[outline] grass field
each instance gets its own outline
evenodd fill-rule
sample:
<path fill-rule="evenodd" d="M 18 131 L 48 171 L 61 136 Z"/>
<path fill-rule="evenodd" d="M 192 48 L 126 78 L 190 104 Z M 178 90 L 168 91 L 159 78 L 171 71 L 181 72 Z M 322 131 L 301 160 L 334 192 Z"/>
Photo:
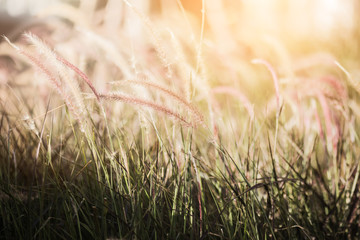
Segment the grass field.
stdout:
<path fill-rule="evenodd" d="M 280 18 L 283 25 L 274 28 L 263 25 L 269 20 L 251 19 L 252 13 L 236 1 L 199 1 L 194 6 L 185 1 L 160 1 L 147 8 L 132 1 L 94 1 L 60 2 L 23 21 L 2 37 L 0 46 L 0 239 L 360 239 L 360 181 L 359 177 L 360 139 L 360 69 L 359 26 L 318 33 L 313 30 L 299 33 Z"/>

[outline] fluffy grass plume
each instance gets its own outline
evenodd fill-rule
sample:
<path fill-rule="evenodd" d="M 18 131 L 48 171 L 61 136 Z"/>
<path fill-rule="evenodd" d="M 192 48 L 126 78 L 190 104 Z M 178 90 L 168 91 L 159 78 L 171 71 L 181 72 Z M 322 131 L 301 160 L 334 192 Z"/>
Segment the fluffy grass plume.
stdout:
<path fill-rule="evenodd" d="M 6 30 L 0 46 L 0 239 L 359 239 L 360 219 L 360 148 L 359 53 L 357 45 L 360 34 L 358 17 L 349 13 L 358 5 L 355 0 L 337 6 L 349 17 L 340 17 L 328 7 L 319 9 L 320 0 L 306 1 L 247 1 L 179 0 L 175 1 L 141 0 L 87 0 L 58 1 L 42 8 L 28 5 L 32 12 L 27 19 L 16 18 L 13 31 Z M 11 6 L 10 0 L 5 0 L 7 6 Z M 325 20 L 334 22 L 322 25 Z M 352 21 L 341 25 L 347 19 Z"/>

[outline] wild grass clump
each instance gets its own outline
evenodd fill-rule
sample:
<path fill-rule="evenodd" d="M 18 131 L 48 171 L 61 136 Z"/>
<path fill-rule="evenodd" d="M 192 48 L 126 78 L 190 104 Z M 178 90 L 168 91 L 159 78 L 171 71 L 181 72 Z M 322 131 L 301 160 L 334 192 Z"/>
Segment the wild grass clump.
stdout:
<path fill-rule="evenodd" d="M 260 36 L 251 31 L 246 31 L 230 20 L 234 13 L 230 3 L 201 2 L 197 14 L 185 1 L 161 2 L 164 11 L 144 8 L 132 1 L 79 1 L 79 5 L 60 4 L 57 12 L 54 7 L 38 14 L 43 17 L 48 15 L 61 17 L 56 24 L 50 22 L 42 29 L 30 29 L 20 38 L 3 37 L 0 47 L 1 78 L 0 94 L 0 239 L 310 239 L 359 239 L 360 184 L 359 91 L 356 76 L 358 70 L 356 58 L 344 58 L 341 49 L 323 45 L 325 55 L 301 55 L 279 36 Z M 308 40 L 300 39 L 298 43 L 309 49 Z M 115 7 L 122 8 L 122 16 L 115 15 Z"/>

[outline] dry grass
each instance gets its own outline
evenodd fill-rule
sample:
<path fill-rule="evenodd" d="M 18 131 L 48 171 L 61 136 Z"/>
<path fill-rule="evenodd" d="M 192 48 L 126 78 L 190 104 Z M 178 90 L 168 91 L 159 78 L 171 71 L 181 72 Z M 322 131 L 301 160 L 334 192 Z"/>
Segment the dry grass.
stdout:
<path fill-rule="evenodd" d="M 360 139 L 358 135 L 360 115 L 358 73 L 358 56 L 355 45 L 342 45 L 344 39 L 336 33 L 318 39 L 315 34 L 289 39 L 289 28 L 271 31 L 272 28 L 258 29 L 262 19 L 245 19 L 261 9 L 249 10 L 247 3 L 202 1 L 197 5 L 188 5 L 186 1 L 157 1 L 162 8 L 145 7 L 147 1 L 95 1 L 78 1 L 79 5 L 62 2 L 39 13 L 38 17 L 55 16 L 59 18 L 37 28 L 30 28 L 21 38 L 6 36 L 0 44 L 0 207 L 0 239 L 51 239 L 275 239 L 355 239 L 359 237 L 360 208 L 359 175 Z M 356 42 L 358 34 L 344 31 L 344 38 Z M 120 15 L 113 9 L 122 9 Z"/>

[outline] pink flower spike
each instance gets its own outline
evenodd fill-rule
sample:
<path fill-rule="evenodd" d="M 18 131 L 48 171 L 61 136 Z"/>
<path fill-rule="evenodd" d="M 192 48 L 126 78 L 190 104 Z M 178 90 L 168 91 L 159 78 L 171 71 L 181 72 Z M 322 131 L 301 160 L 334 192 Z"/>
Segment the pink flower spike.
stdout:
<path fill-rule="evenodd" d="M 67 60 L 62 57 L 58 55 L 56 55 L 57 60 L 58 60 L 65 65 L 71 69 L 83 79 L 91 89 L 95 95 L 98 101 L 100 101 L 100 98 L 98 93 L 97 92 L 97 91 L 85 73 L 83 72 L 78 68 L 71 63 L 67 61 Z"/>
<path fill-rule="evenodd" d="M 52 73 L 47 69 L 39 59 L 31 55 L 14 44 L 9 40 L 6 36 L 2 35 L 6 42 L 19 53 L 24 56 L 28 58 L 32 64 L 36 66 L 41 72 L 47 76 L 49 80 L 53 83 L 58 91 L 61 91 L 61 84 L 59 80 L 54 77 Z"/>

